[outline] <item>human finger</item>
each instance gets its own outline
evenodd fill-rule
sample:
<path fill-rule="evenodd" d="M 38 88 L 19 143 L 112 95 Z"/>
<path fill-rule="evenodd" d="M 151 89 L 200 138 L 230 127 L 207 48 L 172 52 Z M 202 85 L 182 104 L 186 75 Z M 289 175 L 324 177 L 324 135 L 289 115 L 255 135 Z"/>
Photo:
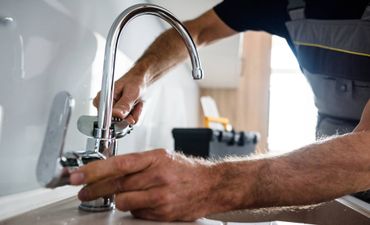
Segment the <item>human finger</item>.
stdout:
<path fill-rule="evenodd" d="M 135 122 L 136 123 L 138 121 L 142 111 L 143 107 L 143 102 L 141 101 L 139 101 L 134 107 L 131 113 L 131 115 L 133 119 Z"/>
<path fill-rule="evenodd" d="M 126 176 L 109 179 L 107 179 L 93 183 L 82 188 L 79 193 L 78 196 L 81 201 L 90 201 L 102 197 L 123 192 L 129 192 L 134 191 L 145 190 L 159 185 L 159 180 L 154 176 L 150 176 L 150 172 L 140 172 Z"/>
<path fill-rule="evenodd" d="M 115 82 L 115 87 L 113 93 L 113 100 L 114 102 L 119 101 L 117 100 L 121 97 L 122 93 L 123 85 L 119 80 Z M 100 100 L 100 96 L 101 92 L 100 90 L 96 95 L 94 99 L 93 100 L 93 104 L 97 109 L 99 106 Z"/>
<path fill-rule="evenodd" d="M 135 105 L 129 115 L 124 118 L 129 124 L 136 124 L 138 122 L 140 115 L 142 111 L 143 106 L 143 102 L 140 101 Z M 120 113 L 118 109 L 113 109 L 113 115 Z"/>
<path fill-rule="evenodd" d="M 118 194 L 115 197 L 115 202 L 116 208 L 122 211 L 128 211 L 141 209 L 150 208 L 154 208 L 158 206 L 160 202 L 158 194 L 155 189 L 151 189 L 147 190 L 139 191 L 126 192 Z"/>
<path fill-rule="evenodd" d="M 155 151 L 148 151 L 150 152 L 134 153 L 112 157 L 105 160 L 100 160 L 92 162 L 84 166 L 77 169 L 71 173 L 70 179 L 70 183 L 73 185 L 88 184 L 104 179 L 111 177 L 123 176 L 141 171 L 148 167 L 152 164 L 155 159 Z"/>
<path fill-rule="evenodd" d="M 124 119 L 129 115 L 131 111 L 134 106 L 134 102 L 137 100 L 132 98 L 131 97 L 126 95 L 122 95 L 118 100 L 113 106 L 113 116 L 118 117 L 122 119 Z"/>

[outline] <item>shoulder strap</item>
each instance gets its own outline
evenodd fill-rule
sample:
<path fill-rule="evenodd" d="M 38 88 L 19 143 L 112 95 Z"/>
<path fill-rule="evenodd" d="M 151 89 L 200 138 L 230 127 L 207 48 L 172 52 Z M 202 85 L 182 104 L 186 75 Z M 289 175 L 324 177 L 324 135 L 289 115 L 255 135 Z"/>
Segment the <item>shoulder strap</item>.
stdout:
<path fill-rule="evenodd" d="M 304 19 L 305 17 L 305 12 L 304 14 L 306 4 L 304 0 L 289 0 L 289 2 L 287 8 L 289 15 L 291 19 L 291 20 L 295 20 Z"/>
<path fill-rule="evenodd" d="M 362 16 L 362 20 L 366 20 L 370 21 L 370 2 L 369 2 L 366 8 L 365 9 L 365 10 Z"/>

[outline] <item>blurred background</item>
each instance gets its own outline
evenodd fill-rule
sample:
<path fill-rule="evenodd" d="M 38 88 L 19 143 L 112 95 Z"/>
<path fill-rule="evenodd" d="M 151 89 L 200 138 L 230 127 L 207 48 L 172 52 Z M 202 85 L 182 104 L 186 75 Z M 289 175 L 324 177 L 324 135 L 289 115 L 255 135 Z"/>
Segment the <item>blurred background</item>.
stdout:
<path fill-rule="evenodd" d="M 106 36 L 113 21 L 119 13 L 133 4 L 149 2 L 163 6 L 172 12 L 182 20 L 192 19 L 221 1 L 215 0 L 205 0 L 201 1 L 159 0 L 146 1 L 130 0 L 0 0 L 0 180 L 0 196 L 23 192 L 40 188 L 36 180 L 35 169 L 45 133 L 48 116 L 53 97 L 60 91 L 69 91 L 76 101 L 69 128 L 65 149 L 71 151 L 81 150 L 85 148 L 86 137 L 77 131 L 76 122 L 80 115 L 96 115 L 97 111 L 92 106 L 92 99 L 100 89 Z M 189 62 L 184 63 L 173 70 L 166 77 L 150 87 L 145 96 L 145 107 L 142 117 L 132 133 L 119 141 L 119 154 L 156 148 L 173 149 L 175 144 L 170 131 L 176 127 L 201 127 L 203 114 L 200 105 L 200 96 L 211 96 L 216 102 L 221 115 L 228 118 L 235 130 L 258 131 L 262 136 L 257 148 L 258 152 L 270 152 L 277 154 L 297 148 L 314 140 L 315 109 L 313 105 L 311 93 L 287 44 L 282 39 L 258 32 L 249 32 L 232 37 L 200 50 L 200 54 L 205 72 L 205 79 L 199 82 L 192 80 Z M 169 26 L 154 17 L 143 16 L 131 22 L 121 34 L 116 69 L 116 79 L 124 74 L 152 41 Z M 12 18 L 11 22 L 3 18 Z"/>

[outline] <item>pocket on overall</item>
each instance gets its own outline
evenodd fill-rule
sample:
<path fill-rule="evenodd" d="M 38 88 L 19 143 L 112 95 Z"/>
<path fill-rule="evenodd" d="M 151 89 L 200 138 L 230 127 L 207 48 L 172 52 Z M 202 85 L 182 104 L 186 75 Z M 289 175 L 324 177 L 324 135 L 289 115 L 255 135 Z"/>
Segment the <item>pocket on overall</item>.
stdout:
<path fill-rule="evenodd" d="M 362 112 L 367 102 L 370 98 L 370 82 L 357 81 L 329 76 L 324 76 L 310 73 L 306 70 L 305 74 L 306 78 L 310 84 L 315 100 L 315 104 L 320 114 L 327 115 L 348 120 L 360 120 Z"/>

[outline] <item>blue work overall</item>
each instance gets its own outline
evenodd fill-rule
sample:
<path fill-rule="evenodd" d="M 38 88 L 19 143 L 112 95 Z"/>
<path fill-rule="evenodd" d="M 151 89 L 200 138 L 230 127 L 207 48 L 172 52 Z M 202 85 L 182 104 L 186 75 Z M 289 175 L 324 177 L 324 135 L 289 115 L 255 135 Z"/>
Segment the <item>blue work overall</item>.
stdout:
<path fill-rule="evenodd" d="M 303 73 L 310 84 L 315 98 L 315 104 L 318 110 L 318 118 L 316 130 L 316 137 L 328 136 L 347 133 L 352 131 L 358 123 L 362 112 L 367 102 L 370 98 L 370 2 L 365 10 L 361 19 L 345 20 L 329 20 L 307 19 L 304 12 L 305 6 L 304 1 L 294 1 L 290 0 L 288 11 L 292 21 L 285 23 L 294 46 L 295 53 Z"/>

